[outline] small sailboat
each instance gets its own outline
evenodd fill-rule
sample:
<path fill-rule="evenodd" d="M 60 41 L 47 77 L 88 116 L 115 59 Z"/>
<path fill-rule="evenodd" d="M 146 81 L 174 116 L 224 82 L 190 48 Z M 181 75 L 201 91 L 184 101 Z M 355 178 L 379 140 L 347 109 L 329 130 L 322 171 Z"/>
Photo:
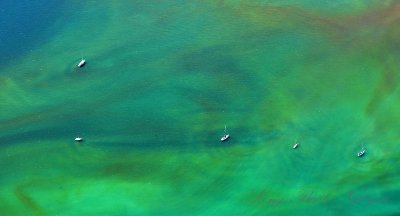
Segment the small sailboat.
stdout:
<path fill-rule="evenodd" d="M 80 68 L 84 66 L 86 62 L 86 60 L 82 58 L 82 59 L 78 64 L 77 66 Z"/>
<path fill-rule="evenodd" d="M 79 142 L 83 141 L 83 138 L 79 137 L 78 137 L 74 139 L 75 141 Z"/>
<path fill-rule="evenodd" d="M 225 140 L 229 139 L 229 134 L 227 134 L 226 128 L 226 124 L 225 127 L 224 134 L 220 140 L 222 141 L 220 142 L 227 141 Z"/>
<path fill-rule="evenodd" d="M 293 149 L 295 149 L 299 146 L 299 142 L 297 141 L 295 141 L 295 143 L 293 147 Z"/>
<path fill-rule="evenodd" d="M 362 147 L 361 151 L 357 153 L 358 158 L 359 157 L 362 157 L 365 153 L 366 151 L 364 147 Z"/>

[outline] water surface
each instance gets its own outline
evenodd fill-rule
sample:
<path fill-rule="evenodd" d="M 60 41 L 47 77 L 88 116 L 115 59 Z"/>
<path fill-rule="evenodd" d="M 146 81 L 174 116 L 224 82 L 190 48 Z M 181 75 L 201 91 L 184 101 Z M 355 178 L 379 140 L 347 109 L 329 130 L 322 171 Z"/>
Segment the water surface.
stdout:
<path fill-rule="evenodd" d="M 120 0 L 100 3 L 96 1 L 76 1 L 51 3 L 23 1 L 17 4 L 6 1 L 0 3 L 10 8 L 2 16 L 0 36 L 3 51 L 0 55 L 0 155 L 1 177 L 0 208 L 3 215 L 72 215 L 76 214 L 139 215 L 358 215 L 394 215 L 398 213 L 399 198 L 398 139 L 399 95 L 398 80 L 399 4 L 395 1 L 259 1 L 186 1 Z M 225 124 L 232 138 L 227 142 L 219 143 Z M 355 157 L 363 144 L 368 151 L 364 158 Z M 75 66 L 82 57 L 87 59 L 87 65 L 80 69 Z M 77 135 L 86 138 L 81 144 L 73 141 Z M 297 150 L 292 149 L 295 139 L 301 143 Z"/>

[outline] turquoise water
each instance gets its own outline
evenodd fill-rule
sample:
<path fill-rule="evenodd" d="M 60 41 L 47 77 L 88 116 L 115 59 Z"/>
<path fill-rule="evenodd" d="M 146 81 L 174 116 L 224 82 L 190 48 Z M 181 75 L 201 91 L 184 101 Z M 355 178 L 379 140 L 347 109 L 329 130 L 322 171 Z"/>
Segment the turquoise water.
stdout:
<path fill-rule="evenodd" d="M 120 0 L 100 3 L 96 1 L 58 1 L 47 6 L 44 1 L 31 2 L 23 1 L 18 5 L 2 1 L 10 10 L 2 14 L 0 36 L 3 51 L 0 55 L 0 160 L 1 172 L 0 212 L 5 215 L 294 215 L 395 215 L 399 213 L 398 139 L 399 95 L 398 81 L 399 5 L 396 1 L 225 1 L 137 1 Z M 219 142 L 225 124 L 232 139 L 223 143 Z M 363 144 L 368 151 L 364 158 L 355 157 Z M 88 64 L 79 70 L 75 66 L 83 56 Z M 85 137 L 85 142 L 76 143 L 73 139 L 78 136 Z M 301 143 L 297 150 L 291 149 L 296 139 Z"/>

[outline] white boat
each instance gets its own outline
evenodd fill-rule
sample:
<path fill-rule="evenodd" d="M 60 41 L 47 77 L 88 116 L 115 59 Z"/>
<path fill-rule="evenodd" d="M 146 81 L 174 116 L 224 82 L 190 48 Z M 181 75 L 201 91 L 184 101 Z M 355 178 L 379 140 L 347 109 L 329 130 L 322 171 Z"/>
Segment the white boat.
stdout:
<path fill-rule="evenodd" d="M 357 156 L 360 157 L 362 157 L 365 153 L 366 151 L 363 147 L 360 152 L 357 153 Z"/>
<path fill-rule="evenodd" d="M 82 59 L 77 66 L 79 67 L 83 67 L 85 65 L 86 61 L 85 59 Z"/>
<path fill-rule="evenodd" d="M 84 140 L 82 139 L 84 138 L 78 137 L 74 139 L 76 140 L 75 141 L 79 142 Z"/>
<path fill-rule="evenodd" d="M 227 134 L 223 135 L 223 137 L 221 139 L 222 142 L 228 139 L 229 138 L 229 134 Z"/>
<path fill-rule="evenodd" d="M 298 147 L 299 143 L 300 142 L 296 141 L 293 147 L 293 149 L 296 149 Z"/>
<path fill-rule="evenodd" d="M 220 140 L 222 141 L 220 142 L 227 141 L 225 140 L 229 139 L 229 134 L 226 133 L 226 124 L 225 127 L 224 134 Z"/>

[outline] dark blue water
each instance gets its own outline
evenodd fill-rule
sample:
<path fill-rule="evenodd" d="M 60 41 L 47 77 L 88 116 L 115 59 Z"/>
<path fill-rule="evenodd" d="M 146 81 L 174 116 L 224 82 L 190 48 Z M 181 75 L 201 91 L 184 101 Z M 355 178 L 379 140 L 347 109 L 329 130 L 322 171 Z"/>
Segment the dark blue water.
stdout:
<path fill-rule="evenodd" d="M 61 7 L 64 3 L 64 0 L 53 0 L 49 1 L 45 0 L 37 0 L 33 1 L 29 0 L 20 0 L 16 1 L 12 0 L 0 0 L 0 7 L 0 68 L 11 63 L 11 61 L 25 54 L 36 45 L 45 42 L 49 37 L 55 33 L 55 29 L 51 30 L 51 25 L 57 20 L 57 16 L 60 12 Z"/>

